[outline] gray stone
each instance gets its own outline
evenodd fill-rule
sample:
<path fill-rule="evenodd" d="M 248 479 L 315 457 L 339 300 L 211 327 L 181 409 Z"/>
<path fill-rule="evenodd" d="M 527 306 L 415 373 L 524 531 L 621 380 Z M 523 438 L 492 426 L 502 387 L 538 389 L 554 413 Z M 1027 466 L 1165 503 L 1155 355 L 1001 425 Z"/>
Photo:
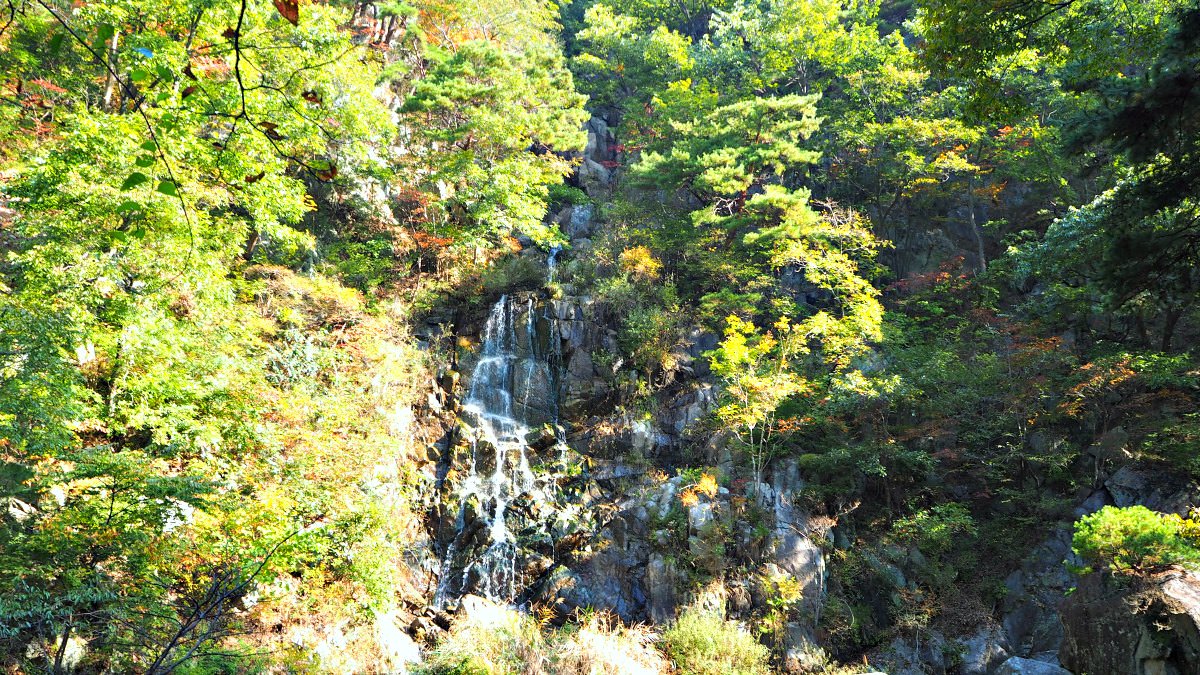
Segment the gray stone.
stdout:
<path fill-rule="evenodd" d="M 1148 483 L 1146 476 L 1131 466 L 1127 466 L 1120 469 L 1106 481 L 1105 485 L 1112 496 L 1114 504 L 1119 507 L 1127 507 L 1139 503 L 1141 497 L 1147 490 Z"/>
<path fill-rule="evenodd" d="M 1109 502 L 1109 494 L 1105 490 L 1101 489 L 1093 492 L 1074 510 L 1074 515 L 1077 519 L 1085 515 L 1088 515 L 1097 511 Z"/>
<path fill-rule="evenodd" d="M 679 590 L 685 578 L 663 555 L 656 553 L 650 556 L 646 569 L 645 576 L 648 615 L 653 623 L 662 624 L 670 622 L 675 616 L 680 603 Z"/>
<path fill-rule="evenodd" d="M 898 637 L 891 642 L 881 660 L 885 662 L 889 675 L 925 675 L 929 673 L 946 673 L 946 642 L 944 636 L 936 630 L 920 633 L 919 639 L 908 640 Z"/>
<path fill-rule="evenodd" d="M 1026 655 L 1041 652 L 1056 652 L 1062 641 L 1062 627 L 1059 617 L 1059 604 L 1074 580 L 1063 564 L 1063 560 L 1072 560 L 1071 533 L 1068 527 L 1058 527 L 1053 535 L 1034 548 L 1019 570 L 1014 571 L 1006 580 L 1007 595 L 1004 600 L 1002 622 L 1011 653 Z"/>
<path fill-rule="evenodd" d="M 1077 590 L 1064 602 L 1062 616 L 1065 635 L 1060 657 L 1065 666 L 1077 672 L 1092 675 L 1186 675 L 1200 672 L 1200 577 L 1195 573 L 1173 571 L 1155 578 L 1113 578 L 1101 573 L 1089 574 L 1081 579 Z"/>
<path fill-rule="evenodd" d="M 995 672 L 995 675 L 1072 675 L 1071 672 L 1055 664 L 1014 656 L 1003 662 Z"/>
<path fill-rule="evenodd" d="M 962 650 L 961 662 L 959 667 L 961 675 L 990 675 L 998 665 L 1008 659 L 1010 655 L 1007 648 L 1007 644 L 1003 631 L 997 626 L 988 626 L 982 628 L 971 637 L 959 640 Z"/>
<path fill-rule="evenodd" d="M 564 225 L 564 233 L 572 241 L 583 238 L 587 238 L 592 236 L 592 228 L 594 217 L 594 206 L 590 204 L 583 204 L 573 207 L 570 217 Z"/>

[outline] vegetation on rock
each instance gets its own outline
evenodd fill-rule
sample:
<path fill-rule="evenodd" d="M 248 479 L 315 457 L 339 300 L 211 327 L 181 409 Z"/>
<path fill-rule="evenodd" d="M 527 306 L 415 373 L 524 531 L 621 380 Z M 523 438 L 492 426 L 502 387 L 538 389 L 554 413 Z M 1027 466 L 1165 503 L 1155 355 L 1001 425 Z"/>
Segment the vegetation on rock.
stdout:
<path fill-rule="evenodd" d="M 683 673 L 845 672 L 875 662 L 944 673 L 1002 625 L 1012 657 L 1046 656 L 1059 648 L 1013 632 L 1061 600 L 1061 559 L 1141 577 L 1200 562 L 1200 116 L 1200 5 L 1194 0 L 973 2 L 969 0 L 414 0 L 299 3 L 294 0 L 5 0 L 0 18 L 0 670 L 24 673 L 178 672 Z M 491 375 L 486 393 L 469 380 L 481 360 Z"/>

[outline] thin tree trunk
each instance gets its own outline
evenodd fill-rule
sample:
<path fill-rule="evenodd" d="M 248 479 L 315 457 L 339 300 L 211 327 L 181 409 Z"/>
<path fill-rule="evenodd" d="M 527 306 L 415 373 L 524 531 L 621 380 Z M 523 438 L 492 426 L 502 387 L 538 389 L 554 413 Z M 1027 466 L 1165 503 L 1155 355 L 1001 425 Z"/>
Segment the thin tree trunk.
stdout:
<path fill-rule="evenodd" d="M 1161 343 L 1161 351 L 1166 352 L 1170 351 L 1174 333 L 1179 320 L 1183 314 L 1183 309 L 1173 309 L 1168 311 L 1165 318 L 1162 338 Z"/>
<path fill-rule="evenodd" d="M 968 176 L 967 188 L 968 198 L 968 215 L 970 227 L 975 240 L 981 273 L 987 271 L 987 263 L 983 237 L 977 222 L 975 210 L 976 209 L 974 183 L 975 177 L 973 173 Z"/>
<path fill-rule="evenodd" d="M 261 238 L 258 230 L 254 227 L 249 234 L 244 249 L 243 257 L 247 262 L 251 261 Z"/>
<path fill-rule="evenodd" d="M 53 671 L 56 675 L 60 675 L 66 672 L 63 666 L 63 662 L 65 657 L 65 652 L 72 632 L 73 624 L 69 617 L 63 633 L 62 640 L 54 656 Z"/>
<path fill-rule="evenodd" d="M 107 57 L 109 62 L 103 101 L 104 107 L 106 111 L 112 111 L 113 99 L 117 83 L 116 73 L 118 72 L 118 65 L 117 56 L 119 36 L 119 29 L 114 29 Z"/>

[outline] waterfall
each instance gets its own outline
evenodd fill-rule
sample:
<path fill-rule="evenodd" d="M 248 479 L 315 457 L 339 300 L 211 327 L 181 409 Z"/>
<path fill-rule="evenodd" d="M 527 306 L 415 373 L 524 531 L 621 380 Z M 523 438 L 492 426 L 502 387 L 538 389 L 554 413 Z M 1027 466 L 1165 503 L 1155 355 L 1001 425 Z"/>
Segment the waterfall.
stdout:
<path fill-rule="evenodd" d="M 550 248 L 547 257 L 548 281 L 552 283 L 556 281 L 557 265 L 557 257 L 563 246 L 556 244 Z"/>
<path fill-rule="evenodd" d="M 519 547 L 515 532 L 510 530 L 509 510 L 518 498 L 545 499 L 543 482 L 534 472 L 528 456 L 532 397 L 546 398 L 551 381 L 549 363 L 538 357 L 535 302 L 531 295 L 524 304 L 504 295 L 492 308 L 483 331 L 481 352 L 471 376 L 468 394 L 463 402 L 461 418 L 470 425 L 471 462 L 457 492 L 461 503 L 455 540 L 449 545 L 435 602 L 442 605 L 450 591 L 455 556 L 463 553 L 463 533 L 468 525 L 465 516 L 468 504 L 474 505 L 474 516 L 487 535 L 481 555 L 463 565 L 460 589 L 470 589 L 474 578 L 474 591 L 493 600 L 511 601 L 517 593 Z M 518 313 L 525 315 L 518 323 Z"/>

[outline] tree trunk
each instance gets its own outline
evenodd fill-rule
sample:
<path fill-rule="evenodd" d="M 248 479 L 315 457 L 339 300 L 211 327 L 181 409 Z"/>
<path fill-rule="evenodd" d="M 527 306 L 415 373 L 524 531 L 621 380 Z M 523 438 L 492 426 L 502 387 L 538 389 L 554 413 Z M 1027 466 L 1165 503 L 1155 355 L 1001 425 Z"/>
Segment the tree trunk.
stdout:
<path fill-rule="evenodd" d="M 1164 321 L 1163 332 L 1161 342 L 1161 351 L 1166 352 L 1170 351 L 1174 333 L 1178 323 L 1183 314 L 1183 310 L 1176 308 L 1167 311 Z"/>
<path fill-rule="evenodd" d="M 981 273 L 987 271 L 987 264 L 983 237 L 977 222 L 975 210 L 976 208 L 975 200 L 974 183 L 975 178 L 974 174 L 969 174 L 967 185 L 968 201 L 968 217 L 971 230 L 975 240 Z"/>
<path fill-rule="evenodd" d="M 52 667 L 52 671 L 57 675 L 61 675 L 66 673 L 63 663 L 65 657 L 65 653 L 73 628 L 73 623 L 69 617 L 61 639 L 61 642 L 56 651 Z"/>
<path fill-rule="evenodd" d="M 243 257 L 247 262 L 251 261 L 253 255 L 261 239 L 259 231 L 255 228 L 250 230 L 244 249 Z"/>
<path fill-rule="evenodd" d="M 114 29 L 110 44 L 109 51 L 107 55 L 108 63 L 106 82 L 103 100 L 104 107 L 106 111 L 113 111 L 113 98 L 117 83 L 117 78 L 118 66 L 117 55 L 119 36 L 119 29 Z"/>

